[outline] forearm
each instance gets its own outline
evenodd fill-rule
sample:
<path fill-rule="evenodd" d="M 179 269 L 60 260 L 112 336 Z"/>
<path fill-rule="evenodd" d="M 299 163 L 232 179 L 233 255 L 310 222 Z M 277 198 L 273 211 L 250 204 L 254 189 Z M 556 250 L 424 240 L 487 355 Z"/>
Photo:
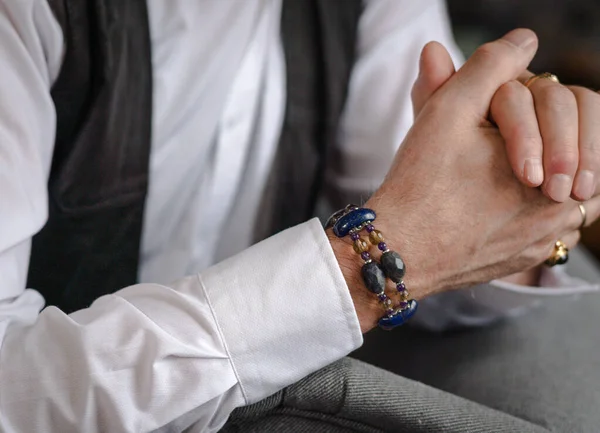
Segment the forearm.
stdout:
<path fill-rule="evenodd" d="M 11 311 L 29 299 L 31 312 L 36 313 L 43 303 L 35 291 L 25 291 L 18 299 L 6 300 L 0 307 L 0 431 L 34 431 L 41 424 L 49 431 L 97 431 L 98 424 L 111 431 L 149 431 L 165 425 L 180 425 L 193 410 L 202 431 L 217 431 L 235 407 L 255 402 L 344 356 L 359 346 L 362 340 L 352 301 L 333 252 L 318 221 L 313 220 L 279 234 L 195 276 L 182 279 L 169 286 L 140 284 L 98 299 L 90 308 L 66 315 L 54 307 L 46 308 L 35 321 L 17 320 Z"/>

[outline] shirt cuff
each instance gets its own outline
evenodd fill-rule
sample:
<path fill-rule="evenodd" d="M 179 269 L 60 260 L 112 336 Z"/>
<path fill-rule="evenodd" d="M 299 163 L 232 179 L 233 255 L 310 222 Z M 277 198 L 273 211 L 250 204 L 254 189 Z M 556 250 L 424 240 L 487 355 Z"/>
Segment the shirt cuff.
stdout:
<path fill-rule="evenodd" d="M 539 287 L 523 286 L 499 280 L 469 288 L 439 294 L 421 301 L 419 314 L 415 316 L 411 322 L 416 325 L 434 331 L 441 331 L 464 327 L 486 326 L 504 318 L 517 317 L 536 307 L 554 302 L 563 302 L 576 299 L 583 294 L 600 292 L 600 284 L 593 284 L 568 274 L 563 267 L 543 267 L 541 274 Z"/>
<path fill-rule="evenodd" d="M 350 353 L 362 344 L 360 326 L 349 291 L 328 239 L 317 218 L 284 231 L 201 273 L 200 277 L 237 375 L 247 404 L 261 400 L 290 384 Z"/>

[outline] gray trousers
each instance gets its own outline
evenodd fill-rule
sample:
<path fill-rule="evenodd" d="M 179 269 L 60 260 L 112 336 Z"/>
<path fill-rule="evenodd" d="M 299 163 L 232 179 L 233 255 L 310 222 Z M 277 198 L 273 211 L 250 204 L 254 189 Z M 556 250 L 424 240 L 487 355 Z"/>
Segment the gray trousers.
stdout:
<path fill-rule="evenodd" d="M 222 432 L 226 433 L 241 432 L 337 433 L 350 432 L 437 432 L 459 433 L 491 432 L 522 433 L 547 432 L 543 428 L 509 415 L 383 370 L 353 359 L 346 358 L 325 368 L 261 402 L 235 411 Z"/>
<path fill-rule="evenodd" d="M 233 413 L 223 432 L 439 432 L 569 432 L 600 433 L 600 295 L 587 295 L 574 302 L 556 303 L 529 313 L 525 317 L 509 320 L 489 328 L 433 335 L 406 327 L 393 332 L 375 331 L 366 337 L 364 346 L 351 356 L 364 360 L 370 364 L 348 358 L 332 364 L 269 398 L 254 405 L 239 409 Z M 600 270 L 584 258 L 578 257 L 580 267 L 572 272 L 591 281 L 600 282 Z"/>

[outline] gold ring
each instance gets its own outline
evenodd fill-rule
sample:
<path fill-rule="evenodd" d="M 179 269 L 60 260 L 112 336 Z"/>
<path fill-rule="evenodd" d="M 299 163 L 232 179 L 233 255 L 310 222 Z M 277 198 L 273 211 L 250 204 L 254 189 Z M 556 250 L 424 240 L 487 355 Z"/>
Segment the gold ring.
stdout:
<path fill-rule="evenodd" d="M 554 251 L 552 255 L 543 263 L 551 267 L 557 265 L 561 265 L 567 263 L 568 259 L 568 253 L 569 251 L 566 245 L 561 241 L 557 240 L 554 246 Z"/>
<path fill-rule="evenodd" d="M 541 79 L 549 79 L 554 82 L 556 83 L 560 83 L 560 82 L 557 76 L 551 73 L 547 72 L 539 74 L 535 75 L 534 75 L 528 78 L 524 83 L 524 84 L 528 89 L 536 80 Z"/>
<path fill-rule="evenodd" d="M 583 204 L 579 202 L 578 206 L 582 216 L 582 220 L 581 224 L 579 228 L 580 230 L 585 226 L 587 218 L 587 213 L 585 208 Z"/>

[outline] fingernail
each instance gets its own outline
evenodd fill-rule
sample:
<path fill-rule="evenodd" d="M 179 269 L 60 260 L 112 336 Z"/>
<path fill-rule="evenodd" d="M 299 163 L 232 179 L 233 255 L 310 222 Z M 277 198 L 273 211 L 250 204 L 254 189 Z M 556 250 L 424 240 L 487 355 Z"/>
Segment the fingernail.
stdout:
<path fill-rule="evenodd" d="M 534 33 L 530 30 L 524 29 L 516 29 L 506 34 L 503 38 L 508 41 L 514 45 L 523 49 L 527 47 L 536 41 L 536 37 Z"/>
<path fill-rule="evenodd" d="M 595 177 L 593 172 L 589 170 L 581 170 L 577 175 L 576 179 L 575 184 L 576 195 L 581 199 L 586 200 L 590 198 L 594 194 L 595 186 Z"/>
<path fill-rule="evenodd" d="M 550 179 L 545 189 L 552 199 L 558 202 L 562 202 L 568 199 L 570 195 L 572 186 L 572 177 L 564 174 L 554 174 Z"/>
<path fill-rule="evenodd" d="M 525 160 L 523 174 L 526 180 L 530 183 L 538 187 L 543 181 L 544 174 L 543 173 L 543 167 L 542 162 L 540 158 L 528 158 Z"/>

